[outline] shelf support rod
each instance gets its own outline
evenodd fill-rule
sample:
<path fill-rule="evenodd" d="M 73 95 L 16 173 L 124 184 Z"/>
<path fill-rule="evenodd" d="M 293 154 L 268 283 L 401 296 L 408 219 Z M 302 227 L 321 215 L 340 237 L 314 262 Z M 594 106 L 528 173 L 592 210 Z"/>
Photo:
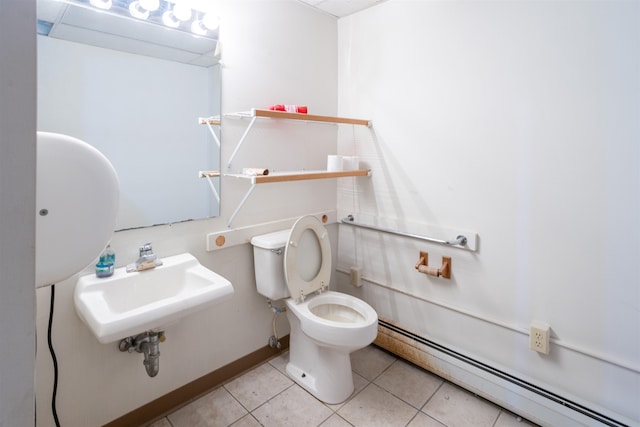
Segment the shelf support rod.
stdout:
<path fill-rule="evenodd" d="M 255 188 L 256 186 L 255 181 L 252 183 L 250 188 L 245 195 L 233 213 L 230 217 L 227 223 L 227 228 L 231 228 L 231 224 L 235 218 L 236 216 L 242 208 Z"/>
<path fill-rule="evenodd" d="M 257 116 L 253 116 L 247 128 L 241 138 L 230 157 L 227 164 L 227 168 L 229 169 L 234 158 L 241 146 L 244 142 L 247 136 L 257 119 Z"/>
<path fill-rule="evenodd" d="M 221 145 L 220 141 L 214 130 L 212 126 L 209 122 L 206 122 L 206 124 L 215 141 L 217 145 L 218 149 L 220 149 Z"/>
<path fill-rule="evenodd" d="M 211 176 L 206 176 L 208 182 L 215 198 L 219 206 L 220 202 L 220 198 L 218 193 L 212 180 Z"/>

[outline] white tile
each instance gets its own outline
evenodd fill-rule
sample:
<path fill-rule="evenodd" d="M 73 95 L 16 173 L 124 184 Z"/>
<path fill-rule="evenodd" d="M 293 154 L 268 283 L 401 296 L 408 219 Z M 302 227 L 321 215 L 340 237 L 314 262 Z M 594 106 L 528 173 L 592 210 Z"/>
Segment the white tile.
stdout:
<path fill-rule="evenodd" d="M 506 427 L 534 427 L 535 425 L 468 392 L 432 374 L 393 356 L 372 345 L 351 355 L 355 390 L 351 398 L 339 405 L 327 405 L 316 399 L 288 378 L 284 370 L 289 357 L 287 352 L 269 361 L 200 399 L 153 423 L 150 427 L 242 427 L 275 426 L 366 427 L 385 426 L 430 427 L 483 426 Z M 420 412 L 416 409 L 431 396 Z M 246 408 L 252 408 L 253 414 L 248 414 Z"/>
<path fill-rule="evenodd" d="M 336 414 L 333 414 L 329 419 L 322 423 L 319 427 L 352 427 L 352 425 Z"/>
<path fill-rule="evenodd" d="M 280 355 L 270 360 L 269 363 L 270 364 L 283 374 L 287 375 L 286 372 L 286 366 L 289 360 L 289 353 L 290 352 L 286 351 Z"/>
<path fill-rule="evenodd" d="M 299 385 L 294 385 L 267 402 L 252 412 L 253 416 L 265 427 L 283 427 L 316 426 L 320 424 L 331 416 L 333 412 L 322 403 L 304 390 Z"/>
<path fill-rule="evenodd" d="M 173 427 L 225 427 L 244 416 L 247 412 L 224 388 L 219 388 L 167 416 Z"/>
<path fill-rule="evenodd" d="M 411 364 L 402 360 L 397 360 L 373 382 L 418 409 L 421 409 L 428 400 L 433 395 L 443 382 L 441 378 Z"/>
<path fill-rule="evenodd" d="M 396 357 L 372 345 L 370 345 L 351 354 L 352 370 L 365 378 L 371 381 L 373 380 L 392 364 L 396 359 Z"/>
<path fill-rule="evenodd" d="M 354 426 L 371 427 L 381 426 L 385 427 L 404 426 L 415 416 L 418 410 L 409 405 L 373 383 L 371 383 L 363 390 L 337 412 L 339 415 Z"/>
<path fill-rule="evenodd" d="M 237 421 L 230 426 L 228 427 L 261 427 L 260 423 L 250 414 L 248 414 Z"/>
<path fill-rule="evenodd" d="M 493 426 L 500 412 L 500 408 L 450 383 L 444 383 L 431 399 L 427 403 L 421 411 L 441 422 L 449 427 L 488 427 Z"/>
<path fill-rule="evenodd" d="M 416 416 L 406 427 L 446 427 L 445 425 L 430 417 L 422 412 L 418 412 Z"/>
<path fill-rule="evenodd" d="M 161 419 L 156 421 L 148 426 L 149 427 L 172 427 L 170 423 L 167 419 L 168 418 L 163 418 Z"/>
<path fill-rule="evenodd" d="M 294 383 L 292 381 L 267 362 L 258 367 L 250 371 L 238 378 L 224 385 L 224 388 L 230 392 L 245 408 L 251 411 L 289 387 Z"/>
<path fill-rule="evenodd" d="M 495 427 L 532 427 L 536 426 L 536 425 L 520 417 L 505 410 L 502 410 L 494 426 Z"/>

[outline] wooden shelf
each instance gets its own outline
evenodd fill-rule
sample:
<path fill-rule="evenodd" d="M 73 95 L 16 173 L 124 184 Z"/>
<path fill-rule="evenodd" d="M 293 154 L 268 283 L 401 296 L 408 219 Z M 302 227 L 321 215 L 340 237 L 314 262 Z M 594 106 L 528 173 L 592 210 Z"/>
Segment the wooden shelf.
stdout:
<path fill-rule="evenodd" d="M 284 174 L 276 174 L 264 176 L 256 176 L 255 184 L 292 181 L 311 180 L 334 178 L 366 176 L 370 176 L 370 170 L 353 170 L 351 171 L 326 171 L 304 172 Z"/>
<path fill-rule="evenodd" d="M 275 173 L 267 175 L 259 175 L 261 176 L 238 174 L 224 174 L 227 176 L 251 180 L 251 186 L 238 206 L 227 222 L 227 227 L 230 228 L 232 222 L 235 217 L 242 208 L 255 188 L 256 184 L 260 184 L 295 181 L 312 180 L 334 178 L 371 176 L 371 170 L 351 170 L 349 171 L 309 171 L 297 172 Z"/>
<path fill-rule="evenodd" d="M 251 179 L 253 184 L 264 184 L 269 183 L 293 181 L 312 180 L 347 177 L 370 176 L 370 170 L 352 170 L 350 171 L 309 171 L 273 173 L 268 175 L 259 175 L 227 174 L 230 176 L 246 179 Z"/>
<path fill-rule="evenodd" d="M 367 126 L 371 127 L 371 122 L 367 120 L 346 118 L 295 113 L 258 109 L 253 109 L 249 112 L 228 114 L 229 117 L 251 118 L 251 121 L 245 131 L 228 160 L 226 168 L 230 168 L 233 160 L 246 139 L 255 122 L 259 117 L 266 118 L 293 120 L 321 123 L 348 124 Z"/>
<path fill-rule="evenodd" d="M 257 109 L 253 109 L 251 113 L 251 117 L 264 117 L 280 119 L 285 119 L 328 123 L 349 124 L 370 126 L 370 121 L 368 120 L 356 119 L 337 117 L 306 114 L 277 111 Z"/>

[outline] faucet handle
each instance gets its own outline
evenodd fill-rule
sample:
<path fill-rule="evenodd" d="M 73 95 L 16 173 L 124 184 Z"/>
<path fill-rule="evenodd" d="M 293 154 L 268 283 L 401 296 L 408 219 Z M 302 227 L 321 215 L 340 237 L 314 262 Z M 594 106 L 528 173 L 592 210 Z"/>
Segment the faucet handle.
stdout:
<path fill-rule="evenodd" d="M 153 253 L 153 250 L 150 242 L 143 245 L 143 246 L 139 248 L 139 253 L 140 257 L 145 256 L 143 255 L 148 255 Z"/>

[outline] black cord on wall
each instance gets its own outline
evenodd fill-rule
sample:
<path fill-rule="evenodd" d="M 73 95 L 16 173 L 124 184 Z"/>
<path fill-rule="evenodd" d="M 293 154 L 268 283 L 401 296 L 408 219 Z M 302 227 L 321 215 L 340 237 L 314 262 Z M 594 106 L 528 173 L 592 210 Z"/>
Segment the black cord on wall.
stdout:
<path fill-rule="evenodd" d="M 57 413 L 56 404 L 57 387 L 58 379 L 58 366 L 56 357 L 55 352 L 53 348 L 51 336 L 54 310 L 55 292 L 55 285 L 50 285 L 51 291 L 50 311 L 48 325 L 48 346 L 51 354 L 54 370 L 54 377 L 52 397 L 51 405 L 52 409 L 52 412 L 56 427 L 60 427 L 60 425 Z"/>

